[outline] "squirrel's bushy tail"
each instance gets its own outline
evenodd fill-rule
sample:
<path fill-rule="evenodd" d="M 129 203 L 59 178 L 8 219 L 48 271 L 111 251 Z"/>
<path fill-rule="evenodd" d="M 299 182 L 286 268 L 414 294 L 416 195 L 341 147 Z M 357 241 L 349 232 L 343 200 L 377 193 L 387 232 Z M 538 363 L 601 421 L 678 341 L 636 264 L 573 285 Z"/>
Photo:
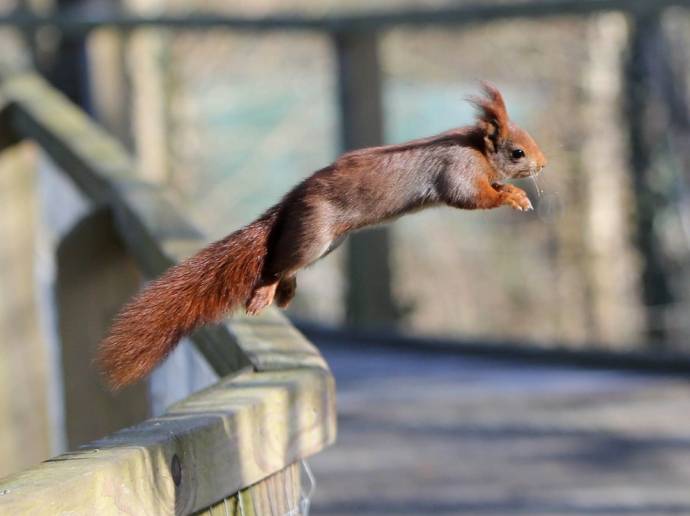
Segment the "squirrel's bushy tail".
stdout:
<path fill-rule="evenodd" d="M 112 389 L 119 389 L 144 377 L 173 350 L 179 340 L 200 325 L 218 320 L 226 312 L 246 302 L 261 274 L 268 250 L 271 233 L 277 219 L 277 210 L 273 209 L 254 222 L 203 249 L 199 253 L 166 271 L 161 277 L 150 283 L 125 306 L 116 317 L 109 334 L 100 345 L 97 361 Z"/>

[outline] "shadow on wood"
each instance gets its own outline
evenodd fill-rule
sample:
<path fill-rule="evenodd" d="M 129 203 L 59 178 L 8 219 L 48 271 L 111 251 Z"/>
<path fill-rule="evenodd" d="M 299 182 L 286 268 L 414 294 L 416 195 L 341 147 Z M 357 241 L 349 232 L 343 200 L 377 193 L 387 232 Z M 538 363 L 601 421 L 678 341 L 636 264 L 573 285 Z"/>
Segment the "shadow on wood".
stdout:
<path fill-rule="evenodd" d="M 111 320 L 121 306 L 138 289 L 140 278 L 133 260 L 129 257 L 114 230 L 110 210 L 101 207 L 82 219 L 60 243 L 57 254 L 57 287 L 56 292 L 65 396 L 65 409 L 68 444 L 70 449 L 89 441 L 143 420 L 149 415 L 148 387 L 145 382 L 113 396 L 105 387 L 93 362 L 96 347 L 108 329 Z"/>

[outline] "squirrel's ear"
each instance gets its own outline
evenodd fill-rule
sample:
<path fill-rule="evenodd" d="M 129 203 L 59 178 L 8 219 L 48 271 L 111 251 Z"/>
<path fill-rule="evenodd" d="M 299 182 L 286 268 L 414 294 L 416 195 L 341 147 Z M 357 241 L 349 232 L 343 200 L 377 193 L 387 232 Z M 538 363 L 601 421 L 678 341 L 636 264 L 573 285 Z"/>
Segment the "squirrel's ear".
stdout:
<path fill-rule="evenodd" d="M 470 97 L 470 102 L 474 104 L 477 109 L 477 125 L 483 132 L 486 144 L 490 151 L 495 151 L 497 143 L 507 137 L 508 131 L 508 117 L 503 97 L 497 88 L 488 82 L 482 82 L 482 87 L 485 97 Z"/>

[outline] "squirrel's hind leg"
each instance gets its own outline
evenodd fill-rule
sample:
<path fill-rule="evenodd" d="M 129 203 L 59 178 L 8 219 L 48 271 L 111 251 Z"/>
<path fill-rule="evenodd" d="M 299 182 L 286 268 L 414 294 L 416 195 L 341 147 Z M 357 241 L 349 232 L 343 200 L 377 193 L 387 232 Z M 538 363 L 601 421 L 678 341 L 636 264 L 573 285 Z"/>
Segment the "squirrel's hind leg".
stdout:
<path fill-rule="evenodd" d="M 294 297 L 296 292 L 296 278 L 294 274 L 268 284 L 257 287 L 252 293 L 246 304 L 246 313 L 249 315 L 256 315 L 264 308 L 268 306 L 275 300 L 276 304 L 281 308 L 286 308 Z"/>
<path fill-rule="evenodd" d="M 300 204 L 299 211 L 286 219 L 280 235 L 268 256 L 262 280 L 255 288 L 246 304 L 247 313 L 253 316 L 275 299 L 278 305 L 284 308 L 294 297 L 296 286 L 295 276 L 298 271 L 319 259 L 331 248 L 334 240 L 332 220 L 333 216 L 331 206 L 325 202 Z"/>
<path fill-rule="evenodd" d="M 291 275 L 293 276 L 284 277 L 279 281 L 275 295 L 275 303 L 281 308 L 286 308 L 290 303 L 294 297 L 296 292 L 296 275 Z"/>

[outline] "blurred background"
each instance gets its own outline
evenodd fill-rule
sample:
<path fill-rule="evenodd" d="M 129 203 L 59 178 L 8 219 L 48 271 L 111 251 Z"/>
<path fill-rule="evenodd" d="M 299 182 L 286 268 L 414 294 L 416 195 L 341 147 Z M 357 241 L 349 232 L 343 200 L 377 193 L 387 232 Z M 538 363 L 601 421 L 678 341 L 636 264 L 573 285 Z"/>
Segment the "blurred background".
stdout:
<path fill-rule="evenodd" d="M 678 353 L 690 353 L 690 111 L 689 107 L 690 17 L 682 2 L 628 2 L 613 2 L 624 10 L 589 12 L 591 2 L 506 1 L 501 2 L 384 0 L 379 2 L 320 0 L 259 0 L 235 2 L 183 0 L 0 0 L 0 46 L 5 60 L 30 63 L 126 145 L 137 158 L 142 177 L 169 187 L 179 208 L 215 239 L 254 219 L 298 181 L 349 148 L 403 141 L 472 123 L 472 109 L 464 99 L 478 90 L 478 80 L 490 80 L 503 91 L 511 118 L 535 137 L 550 161 L 537 183 L 520 184 L 530 195 L 536 211 L 522 214 L 507 209 L 479 212 L 434 209 L 405 218 L 386 228 L 363 233 L 300 276 L 297 296 L 287 313 L 307 329 L 380 331 L 467 344 Z M 38 316 L 45 292 L 36 286 L 41 270 L 30 257 L 40 256 L 42 243 L 34 163 L 41 158 L 32 146 L 21 144 L 0 159 L 0 475 L 49 457 L 55 449 L 50 383 L 51 353 L 43 330 L 53 324 Z M 209 23 L 205 27 L 185 28 L 184 20 L 202 17 L 284 20 L 276 30 Z M 60 23 L 60 16 L 76 14 L 103 22 L 90 27 Z M 24 15 L 55 16 L 54 25 L 22 24 Z M 441 10 L 465 5 L 477 8 L 454 20 Z M 342 31 L 350 18 L 367 19 L 356 32 Z M 287 20 L 327 20 L 291 28 Z M 161 23 L 128 23 L 142 15 Z"/>

